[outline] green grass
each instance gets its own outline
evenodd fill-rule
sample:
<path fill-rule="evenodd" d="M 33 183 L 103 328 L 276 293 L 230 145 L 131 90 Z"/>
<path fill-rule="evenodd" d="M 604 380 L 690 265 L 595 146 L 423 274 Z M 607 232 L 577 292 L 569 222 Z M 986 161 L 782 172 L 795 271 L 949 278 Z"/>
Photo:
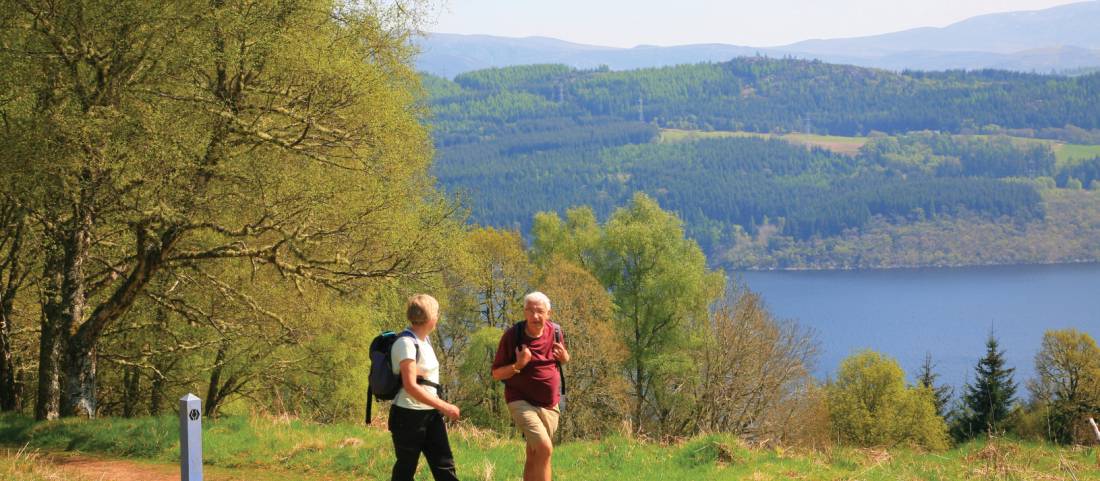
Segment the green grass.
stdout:
<path fill-rule="evenodd" d="M 672 129 L 661 129 L 658 141 L 662 143 L 672 143 L 698 140 L 702 139 L 725 138 L 746 138 L 750 137 L 765 138 L 771 137 L 771 134 L 758 133 L 738 131 L 707 131 Z"/>
<path fill-rule="evenodd" d="M 780 135 L 738 131 L 704 131 L 673 129 L 661 129 L 658 142 L 665 143 L 688 142 L 704 139 L 721 138 L 744 138 L 748 137 L 765 138 L 778 138 L 797 144 L 820 147 L 845 155 L 855 155 L 862 146 L 868 141 L 868 137 L 856 137 L 834 136 L 794 133 Z M 1049 140 L 1019 137 L 1012 138 L 1021 143 L 1042 143 L 1050 145 L 1055 155 L 1057 169 L 1073 165 L 1081 161 L 1100 156 L 1100 145 L 1068 144 Z"/>
<path fill-rule="evenodd" d="M 598 441 L 568 442 L 555 448 L 555 480 L 618 480 L 628 476 L 632 481 L 745 480 L 945 480 L 968 479 L 1009 480 L 1100 480 L 1097 448 L 1073 448 L 1021 441 L 1001 440 L 972 442 L 946 452 L 932 453 L 908 449 L 864 449 L 840 448 L 821 451 L 752 447 L 730 435 L 708 435 L 673 444 L 643 442 L 625 437 L 613 437 Z M 254 480 L 326 479 L 330 480 L 387 479 L 393 456 L 389 436 L 382 428 L 342 424 L 321 425 L 294 420 L 233 417 L 204 422 L 204 459 L 212 478 Z M 177 421 L 172 417 L 134 419 L 69 420 L 38 423 L 11 415 L 0 417 L 0 442 L 47 451 L 62 450 L 173 463 L 178 460 Z M 451 439 L 462 480 L 512 480 L 521 477 L 524 447 L 518 438 L 462 426 L 452 431 Z M 430 474 L 423 465 L 417 479 L 430 480 Z M 0 474 L 11 472 L 10 461 L 0 465 Z M 30 475 L 19 480 L 40 481 Z M 28 471 L 27 462 L 22 460 L 22 471 Z"/>
<path fill-rule="evenodd" d="M 785 140 L 791 143 L 802 145 L 819 147 L 846 155 L 855 155 L 858 151 L 867 141 L 868 137 L 854 137 L 834 136 L 794 133 L 780 135 L 738 131 L 702 131 L 671 129 L 662 129 L 658 141 L 663 143 L 689 142 L 703 139 L 724 138 L 748 138 L 752 137 L 769 139 L 774 138 Z"/>
<path fill-rule="evenodd" d="M 1056 164 L 1059 169 L 1065 166 L 1070 166 L 1085 160 L 1100 156 L 1100 145 L 1090 145 L 1070 144 L 1054 143 L 1053 148 L 1056 158 Z"/>

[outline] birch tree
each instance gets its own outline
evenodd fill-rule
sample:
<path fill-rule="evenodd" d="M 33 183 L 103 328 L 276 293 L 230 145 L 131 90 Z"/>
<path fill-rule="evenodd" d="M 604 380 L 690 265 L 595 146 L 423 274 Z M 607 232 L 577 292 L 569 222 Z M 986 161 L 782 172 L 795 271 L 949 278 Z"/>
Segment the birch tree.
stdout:
<path fill-rule="evenodd" d="M 36 418 L 96 414 L 97 346 L 102 336 L 141 300 L 154 280 L 173 271 L 225 264 L 277 276 L 302 290 L 308 284 L 348 294 L 375 280 L 421 277 L 438 269 L 431 257 L 442 249 L 440 231 L 450 222 L 453 208 L 436 193 L 426 171 L 431 155 L 430 141 L 419 122 L 423 114 L 406 39 L 416 25 L 402 2 L 276 1 L 218 0 L 181 2 L 4 0 L 1 67 L 20 80 L 5 107 L 3 180 L 42 238 L 41 289 L 44 293 Z M 239 287 L 223 281 L 225 296 L 240 298 Z"/>

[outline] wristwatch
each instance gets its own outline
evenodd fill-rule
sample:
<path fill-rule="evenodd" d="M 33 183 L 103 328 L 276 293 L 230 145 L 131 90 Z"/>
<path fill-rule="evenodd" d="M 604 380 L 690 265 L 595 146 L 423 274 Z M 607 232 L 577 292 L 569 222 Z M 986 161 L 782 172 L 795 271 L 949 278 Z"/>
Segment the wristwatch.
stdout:
<path fill-rule="evenodd" d="M 519 374 L 521 371 L 521 369 L 516 367 L 515 363 L 511 365 L 513 373 L 514 374 Z"/>

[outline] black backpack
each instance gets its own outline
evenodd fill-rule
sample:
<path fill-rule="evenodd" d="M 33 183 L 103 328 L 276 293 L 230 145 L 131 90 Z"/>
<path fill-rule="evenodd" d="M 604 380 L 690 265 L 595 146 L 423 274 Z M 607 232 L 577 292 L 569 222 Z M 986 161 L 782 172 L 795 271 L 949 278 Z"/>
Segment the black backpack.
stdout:
<path fill-rule="evenodd" d="M 566 387 L 564 369 L 560 362 L 555 362 L 559 372 L 560 380 L 560 393 L 559 410 L 564 410 Z M 523 344 L 524 334 L 525 332 L 526 320 L 517 322 L 514 326 L 515 336 L 515 345 L 517 348 Z M 559 325 L 555 323 L 550 323 L 554 331 L 554 338 L 555 342 L 562 343 L 563 339 L 562 331 Z M 512 353 L 512 363 L 516 361 L 514 350 Z"/>
<path fill-rule="evenodd" d="M 370 424 L 372 409 L 372 399 L 376 398 L 380 401 L 392 401 L 397 395 L 402 386 L 401 374 L 394 374 L 392 368 L 392 346 L 399 337 L 413 337 L 416 351 L 416 362 L 419 362 L 420 354 L 419 344 L 411 330 L 406 329 L 398 334 L 391 331 L 384 331 L 372 340 L 369 350 L 371 364 L 369 373 L 365 423 Z M 430 386 L 436 388 L 442 398 L 442 389 L 440 385 L 417 375 L 417 384 Z"/>

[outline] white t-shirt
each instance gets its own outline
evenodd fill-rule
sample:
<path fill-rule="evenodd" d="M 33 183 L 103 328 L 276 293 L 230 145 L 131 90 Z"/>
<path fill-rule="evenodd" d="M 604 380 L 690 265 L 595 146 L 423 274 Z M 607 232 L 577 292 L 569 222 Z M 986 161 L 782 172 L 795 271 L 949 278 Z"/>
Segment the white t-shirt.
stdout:
<path fill-rule="evenodd" d="M 391 349 L 392 369 L 394 374 L 400 374 L 400 363 L 407 359 L 416 359 L 416 342 L 420 347 L 420 357 L 417 363 L 418 375 L 434 383 L 439 384 L 439 363 L 429 339 L 415 340 L 413 336 L 401 336 L 394 343 Z M 417 410 L 430 410 L 435 408 L 419 402 L 407 394 L 403 386 L 395 397 L 394 404 L 400 407 Z M 430 396 L 437 397 L 438 395 L 436 388 L 425 385 L 420 385 Z"/>

